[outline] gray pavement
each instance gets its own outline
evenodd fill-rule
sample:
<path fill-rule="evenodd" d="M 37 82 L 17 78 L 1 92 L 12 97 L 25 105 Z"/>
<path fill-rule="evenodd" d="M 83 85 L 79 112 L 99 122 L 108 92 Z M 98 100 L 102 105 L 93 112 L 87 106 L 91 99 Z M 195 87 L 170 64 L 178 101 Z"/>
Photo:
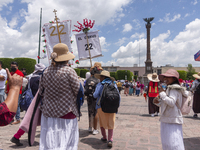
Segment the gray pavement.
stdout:
<path fill-rule="evenodd" d="M 114 132 L 113 145 L 113 150 L 162 150 L 161 144 L 160 135 L 160 127 L 159 116 L 155 117 L 151 117 L 148 114 L 148 109 L 147 104 L 142 96 L 138 97 L 134 96 L 125 96 L 123 93 L 122 96 L 121 105 L 119 109 L 119 113 L 116 115 L 116 119 Z M 79 140 L 79 150 L 109 149 L 106 144 L 101 141 L 100 142 L 101 134 L 93 135 L 88 133 L 88 124 L 87 105 L 86 100 L 81 110 L 82 112 L 82 116 L 79 125 L 80 136 Z M 7 150 L 13 150 L 17 149 L 24 150 L 37 150 L 39 147 L 40 127 L 37 128 L 36 137 L 36 141 L 32 147 L 28 147 L 27 136 L 26 132 L 21 138 L 21 142 L 25 145 L 24 146 L 18 147 L 9 141 L 18 129 L 19 125 L 9 125 L 5 127 L 0 127 L 0 149 Z M 200 119 L 198 118 L 196 119 L 192 118 L 193 112 L 191 111 L 190 115 L 184 117 L 183 132 L 185 148 L 187 150 L 200 150 Z M 24 112 L 21 114 L 23 119 Z"/>

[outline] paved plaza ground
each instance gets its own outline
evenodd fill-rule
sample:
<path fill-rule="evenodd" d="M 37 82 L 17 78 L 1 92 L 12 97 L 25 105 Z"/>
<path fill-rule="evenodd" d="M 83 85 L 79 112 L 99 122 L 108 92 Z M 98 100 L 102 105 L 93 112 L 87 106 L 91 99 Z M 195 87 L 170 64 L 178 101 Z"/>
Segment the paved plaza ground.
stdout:
<path fill-rule="evenodd" d="M 122 93 L 121 105 L 119 109 L 119 113 L 116 115 L 116 119 L 114 133 L 113 150 L 161 150 L 160 127 L 159 117 L 151 117 L 148 114 L 148 109 L 147 104 L 142 96 L 138 97 L 134 96 L 126 96 Z M 79 150 L 109 149 L 106 143 L 100 142 L 101 134 L 93 135 L 88 133 L 88 124 L 87 105 L 86 100 L 81 110 L 82 112 L 82 116 L 79 125 L 80 136 L 79 140 Z M 39 147 L 40 127 L 37 128 L 36 137 L 36 141 L 32 147 L 28 147 L 27 135 L 26 133 L 22 136 L 21 141 L 24 145 L 20 147 L 15 146 L 14 144 L 9 141 L 18 129 L 19 125 L 9 125 L 5 127 L 0 127 L 0 149 L 7 150 L 13 150 L 17 149 L 22 150 L 37 150 Z M 191 111 L 190 115 L 184 117 L 183 132 L 185 148 L 187 150 L 200 150 L 200 118 L 196 119 L 192 118 L 193 112 Z M 21 116 L 22 119 L 25 113 L 23 112 Z"/>

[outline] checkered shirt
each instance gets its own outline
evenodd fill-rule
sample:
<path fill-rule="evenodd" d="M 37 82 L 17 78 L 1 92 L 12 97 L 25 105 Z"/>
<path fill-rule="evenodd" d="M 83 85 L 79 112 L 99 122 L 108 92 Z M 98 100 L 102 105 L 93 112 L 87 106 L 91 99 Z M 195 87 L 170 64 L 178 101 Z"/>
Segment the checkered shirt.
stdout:
<path fill-rule="evenodd" d="M 78 117 L 78 113 L 76 101 L 78 92 L 80 87 L 80 83 L 77 75 L 74 69 L 64 64 L 65 65 L 57 65 L 55 66 L 51 65 L 45 70 L 43 74 L 43 78 L 40 79 L 39 89 L 39 93 L 41 94 L 44 87 L 44 90 L 42 102 L 43 104 L 41 108 L 42 112 L 45 117 L 52 117 L 56 118 L 61 117 L 71 112 Z"/>

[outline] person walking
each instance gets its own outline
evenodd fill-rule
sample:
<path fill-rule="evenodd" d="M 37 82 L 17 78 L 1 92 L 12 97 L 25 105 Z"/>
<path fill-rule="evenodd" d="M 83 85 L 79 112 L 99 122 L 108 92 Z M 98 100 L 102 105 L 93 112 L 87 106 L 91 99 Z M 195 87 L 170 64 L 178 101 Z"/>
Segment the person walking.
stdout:
<path fill-rule="evenodd" d="M 140 92 L 140 82 L 138 80 L 137 82 L 135 90 L 136 88 L 136 95 L 139 96 Z"/>
<path fill-rule="evenodd" d="M 121 92 L 122 88 L 122 84 L 118 79 L 117 84 L 117 85 L 119 93 Z"/>
<path fill-rule="evenodd" d="M 102 97 L 102 94 L 105 84 L 109 84 L 110 85 L 115 79 L 112 77 L 110 77 L 110 73 L 107 71 L 103 70 L 100 74 L 95 74 L 95 77 L 98 79 L 100 79 L 100 83 L 97 84 L 94 94 L 93 93 L 94 98 L 97 98 L 97 101 L 96 106 L 97 112 L 99 116 L 100 127 L 101 129 L 101 133 L 103 137 L 100 139 L 104 142 L 107 142 L 107 146 L 110 147 L 112 147 L 113 143 L 113 132 L 115 121 L 115 113 L 104 113 L 102 110 L 101 106 L 99 105 L 100 103 L 100 97 Z M 106 135 L 106 130 L 104 129 L 108 129 L 108 139 Z M 115 83 L 114 85 L 118 92 L 117 86 Z M 118 95 L 120 96 L 119 92 Z"/>
<path fill-rule="evenodd" d="M 132 81 L 130 82 L 129 91 L 129 95 L 132 95 L 133 93 L 133 89 L 134 87 Z"/>
<path fill-rule="evenodd" d="M 97 131 L 98 116 L 96 108 L 95 109 L 97 99 L 93 97 L 93 94 L 95 90 L 96 86 L 99 82 L 99 80 L 93 76 L 96 74 L 101 74 L 99 73 L 103 70 L 101 66 L 101 63 L 97 62 L 96 62 L 92 68 L 91 66 L 90 72 L 91 76 L 86 80 L 85 89 L 85 96 L 87 96 L 88 111 L 89 125 L 88 131 L 91 133 L 93 133 L 95 135 L 99 133 L 98 129 Z"/>
<path fill-rule="evenodd" d="M 18 124 L 20 123 L 20 102 L 22 91 L 22 87 L 21 87 L 18 99 L 18 107 L 15 117 L 16 121 L 11 123 L 11 125 Z M 22 77 L 24 77 L 24 75 L 18 68 L 18 63 L 13 61 L 12 63 L 11 61 L 11 75 L 17 74 L 18 75 Z M 8 93 L 10 89 L 9 86 L 9 81 L 8 83 L 6 89 L 6 93 Z M 8 82 L 9 80 L 10 79 L 7 80 Z"/>
<path fill-rule="evenodd" d="M 150 82 L 148 84 L 147 94 L 148 98 L 148 105 L 149 113 L 153 118 L 155 115 L 159 115 L 159 107 L 154 104 L 153 103 L 153 99 L 159 95 L 159 91 L 158 87 L 160 80 L 158 79 L 158 75 L 155 73 L 151 74 L 148 74 L 147 77 Z"/>
<path fill-rule="evenodd" d="M 127 97 L 128 96 L 129 90 L 130 84 L 129 86 L 128 80 L 126 80 L 124 86 L 125 86 L 124 91 L 124 95 L 125 93 Z"/>
<path fill-rule="evenodd" d="M 7 79 L 7 75 L 6 70 L 2 68 L 2 61 L 0 61 L 0 103 L 3 103 L 5 100 L 5 83 Z"/>
<path fill-rule="evenodd" d="M 29 81 L 28 81 L 30 85 L 30 88 L 33 96 L 34 98 L 38 90 L 39 86 L 39 81 L 43 71 L 46 67 L 44 67 L 46 66 L 40 63 L 39 63 L 35 65 L 35 69 L 31 77 L 30 79 L 29 77 Z M 27 112 L 29 112 L 27 109 L 26 115 L 24 117 L 19 129 L 18 130 L 11 139 L 10 141 L 13 143 L 14 143 L 18 146 L 23 146 L 23 145 L 20 141 L 21 136 L 25 133 L 25 132 L 21 126 L 24 126 L 22 125 L 25 118 L 26 122 L 31 120 L 26 119 L 27 115 L 28 117 L 33 115 L 31 114 L 27 114 Z M 28 85 L 26 86 L 24 91 L 26 91 L 28 89 Z"/>
<path fill-rule="evenodd" d="M 141 95 L 143 95 L 144 89 L 144 85 L 141 81 L 140 88 L 141 88 L 140 91 Z"/>
<path fill-rule="evenodd" d="M 200 71 L 198 74 L 194 74 L 193 77 L 196 78 L 194 82 L 193 83 L 192 88 L 190 90 L 194 93 L 193 100 L 193 104 L 192 108 L 194 112 L 194 113 L 193 117 L 196 118 L 199 116 L 196 114 L 200 113 L 200 87 L 198 88 L 196 87 L 200 86 Z"/>
<path fill-rule="evenodd" d="M 76 57 L 71 53 L 70 53 L 67 45 L 62 43 L 57 43 L 53 48 L 53 52 L 51 53 L 51 57 L 52 61 L 50 66 L 46 68 L 43 74 L 43 78 L 40 79 L 39 88 L 39 95 L 43 96 L 42 101 L 41 109 L 42 113 L 41 120 L 40 145 L 39 148 L 41 150 L 55 150 L 59 149 L 66 150 L 74 150 L 78 149 L 79 134 L 77 117 L 79 116 L 78 112 L 77 103 L 76 103 L 78 92 L 80 87 L 80 83 L 77 75 L 74 69 L 67 65 L 68 61 Z"/>
<path fill-rule="evenodd" d="M 165 91 L 161 86 L 160 90 L 159 97 L 155 98 L 153 103 L 161 107 L 160 128 L 161 137 L 162 147 L 163 150 L 185 150 L 184 146 L 183 137 L 182 125 L 183 123 L 183 117 L 180 108 L 182 104 L 182 96 L 187 97 L 190 93 L 184 89 L 184 88 L 180 86 L 180 84 L 178 80 L 179 78 L 179 74 L 176 70 L 172 69 L 168 69 L 166 73 L 159 75 L 159 78 L 162 83 L 166 82 L 167 86 L 167 90 Z"/>

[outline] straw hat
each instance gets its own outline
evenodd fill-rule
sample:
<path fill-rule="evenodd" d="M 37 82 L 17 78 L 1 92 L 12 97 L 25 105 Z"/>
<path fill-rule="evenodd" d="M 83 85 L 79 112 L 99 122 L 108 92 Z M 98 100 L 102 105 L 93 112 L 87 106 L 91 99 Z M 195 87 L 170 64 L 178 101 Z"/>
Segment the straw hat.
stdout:
<path fill-rule="evenodd" d="M 56 44 L 53 48 L 53 52 L 51 54 L 51 59 L 54 59 L 54 61 L 59 62 L 70 60 L 75 58 L 75 54 L 74 56 L 71 52 L 69 52 L 68 46 L 66 44 L 62 43 L 60 43 Z"/>
<path fill-rule="evenodd" d="M 161 82 L 164 82 L 164 77 L 175 77 L 179 82 L 179 74 L 176 70 L 172 69 L 170 69 L 165 72 L 167 73 L 161 74 L 159 76 L 159 78 Z"/>
<path fill-rule="evenodd" d="M 104 70 L 99 74 L 95 74 L 94 76 L 98 79 L 100 79 L 100 75 L 101 76 L 109 77 L 112 81 L 114 81 L 116 80 L 112 77 L 110 77 L 110 72 L 109 72 L 105 70 Z"/>
<path fill-rule="evenodd" d="M 93 69 L 96 67 L 100 70 L 103 70 L 102 66 L 101 68 L 101 63 L 99 62 L 95 62 L 94 67 L 93 65 L 90 69 L 90 73 L 92 70 Z"/>
<path fill-rule="evenodd" d="M 160 80 L 159 81 L 157 73 L 152 73 L 154 74 L 148 74 L 147 77 L 150 81 L 155 82 L 159 82 Z"/>
<path fill-rule="evenodd" d="M 200 72 L 197 73 L 199 74 L 193 74 L 193 77 L 197 79 L 200 79 Z"/>

